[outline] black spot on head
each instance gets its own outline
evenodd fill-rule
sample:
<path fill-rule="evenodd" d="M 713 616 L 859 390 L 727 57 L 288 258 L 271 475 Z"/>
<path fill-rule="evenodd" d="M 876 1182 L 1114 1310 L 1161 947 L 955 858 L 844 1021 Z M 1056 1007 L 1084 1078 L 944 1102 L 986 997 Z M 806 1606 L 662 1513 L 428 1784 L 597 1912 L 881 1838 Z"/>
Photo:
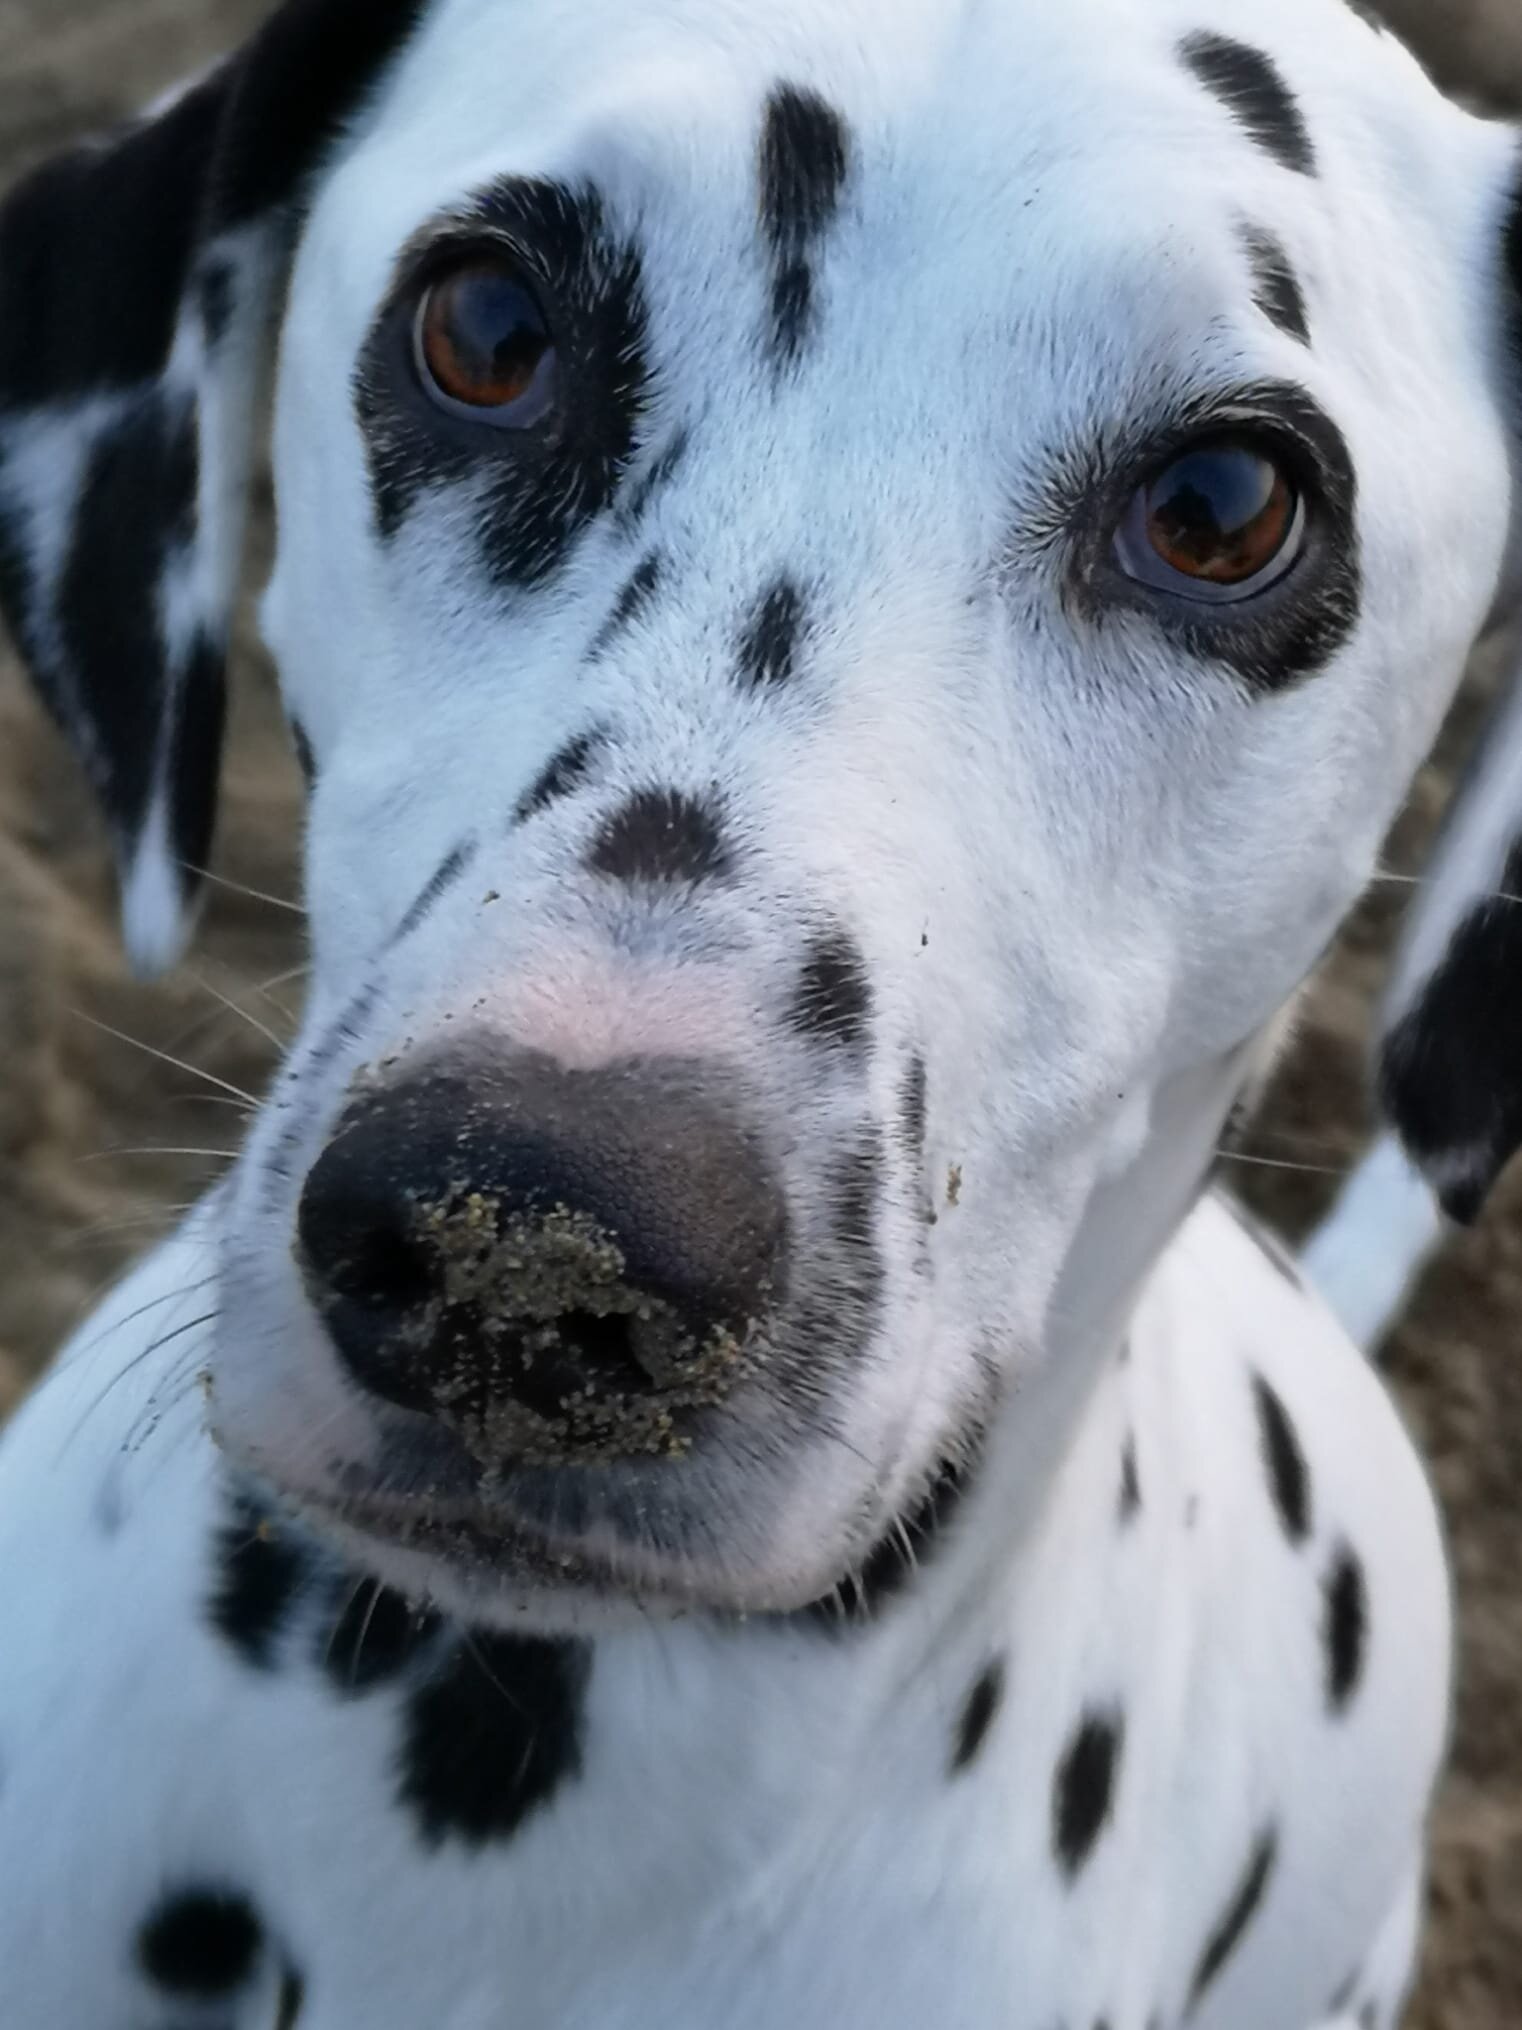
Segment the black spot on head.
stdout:
<path fill-rule="evenodd" d="M 1303 292 L 1282 244 L 1271 234 L 1258 227 L 1247 226 L 1242 229 L 1242 236 L 1254 274 L 1254 301 L 1267 317 L 1283 331 L 1305 344 L 1310 343 L 1310 331 Z"/>
<path fill-rule="evenodd" d="M 958 1720 L 950 1771 L 955 1774 L 967 1768 L 979 1754 L 1002 1702 L 1005 1679 L 1005 1663 L 1001 1657 L 987 1665 L 972 1687 Z"/>
<path fill-rule="evenodd" d="M 1360 1683 L 1367 1641 L 1368 1621 L 1367 1591 L 1362 1562 L 1345 1543 L 1338 1548 L 1324 1584 L 1324 1638 L 1327 1666 L 1327 1689 L 1330 1708 L 1335 1715 L 1346 1711 Z"/>
<path fill-rule="evenodd" d="M 638 564 L 622 588 L 612 611 L 597 632 L 589 649 L 589 656 L 594 659 L 603 653 L 616 637 L 649 605 L 658 586 L 664 569 L 663 559 L 659 551 L 651 551 Z"/>
<path fill-rule="evenodd" d="M 785 577 L 776 579 L 759 600 L 740 637 L 738 655 L 741 680 L 751 688 L 788 682 L 795 674 L 799 637 L 803 619 L 803 597 L 797 585 Z"/>
<path fill-rule="evenodd" d="M 459 1641 L 407 1704 L 399 1768 L 399 1798 L 414 1815 L 424 1840 L 433 1847 L 453 1839 L 471 1847 L 510 1837 L 529 1816 L 550 1802 L 557 1790 L 580 1774 L 583 1699 L 590 1668 L 590 1649 L 579 1641 L 475 1631 Z"/>
<path fill-rule="evenodd" d="M 477 855 L 478 841 L 469 839 L 455 846 L 444 858 L 406 912 L 388 941 L 387 950 L 392 949 L 420 927 L 440 899 L 452 889 L 463 876 Z"/>
<path fill-rule="evenodd" d="M 871 1013 L 871 992 L 862 955 L 854 941 L 841 930 L 816 939 L 803 965 L 789 1011 L 791 1025 L 804 1036 L 857 1048 L 866 1043 Z"/>
<path fill-rule="evenodd" d="M 918 1161 L 923 1158 L 927 1120 L 927 1068 L 923 1057 L 916 1053 L 910 1060 L 905 1074 L 902 1103 L 902 1129 L 905 1146 L 912 1158 Z"/>
<path fill-rule="evenodd" d="M 410 269 L 403 275 L 364 347 L 355 383 L 356 408 L 366 444 L 377 529 L 390 541 L 423 499 L 447 489 L 465 489 L 487 572 L 503 591 L 520 592 L 539 586 L 561 566 L 576 539 L 596 517 L 614 508 L 622 480 L 636 450 L 648 395 L 646 309 L 638 253 L 609 230 L 598 193 L 541 179 L 506 179 L 481 196 L 460 222 L 524 249 L 524 266 L 556 278 L 551 334 L 565 385 L 573 382 L 575 399 L 563 402 L 551 427 L 513 433 L 442 414 L 418 387 L 411 357 L 413 311 L 421 278 Z"/>
<path fill-rule="evenodd" d="M 1053 1794 L 1053 1834 L 1055 1854 L 1064 1876 L 1072 1882 L 1090 1857 L 1100 1833 L 1110 1816 L 1124 1739 L 1124 1722 L 1117 1711 L 1091 1712 L 1085 1716 L 1056 1769 Z"/>
<path fill-rule="evenodd" d="M 306 787 L 310 790 L 315 784 L 317 771 L 314 752 L 309 737 L 301 723 L 293 718 L 290 722 L 290 730 L 294 750 Z"/>
<path fill-rule="evenodd" d="M 725 840 L 719 816 L 711 805 L 673 789 L 649 789 L 632 794 L 604 823 L 588 852 L 586 865 L 592 871 L 623 882 L 686 883 L 727 879 L 733 873 L 733 857 Z"/>
<path fill-rule="evenodd" d="M 557 752 L 516 806 L 514 817 L 519 824 L 572 792 L 587 779 L 593 762 L 606 745 L 606 734 L 596 729 L 575 736 Z"/>
<path fill-rule="evenodd" d="M 1469 1225 L 1477 1216 L 1499 1174 L 1522 1141 L 1522 1061 L 1514 1045 L 1522 1030 L 1522 908 L 1512 898 L 1522 893 L 1522 841 L 1512 844 L 1496 891 L 1476 903 L 1457 926 L 1437 967 L 1383 1044 L 1379 1080 L 1380 1101 L 1413 1159 L 1425 1168 L 1448 1218 Z"/>
<path fill-rule="evenodd" d="M 1272 1498 L 1290 1542 L 1299 1545 L 1310 1533 L 1311 1499 L 1308 1468 L 1293 1424 L 1280 1396 L 1261 1375 L 1253 1375 L 1253 1385 L 1263 1454 Z"/>
<path fill-rule="evenodd" d="M 250 1666 L 270 1669 L 287 1620 L 303 1593 L 310 1571 L 309 1547 L 296 1531 L 250 1490 L 238 1490 L 231 1499 L 229 1518 L 218 1531 L 215 1542 L 216 1584 L 208 1607 L 212 1625 Z"/>
<path fill-rule="evenodd" d="M 796 357 L 812 323 L 814 287 L 809 253 L 835 217 L 849 167 L 849 134 L 842 117 L 815 92 L 785 84 L 773 92 L 764 111 L 759 157 L 759 202 L 761 225 L 771 256 L 771 340 L 776 358 L 785 365 Z"/>
<path fill-rule="evenodd" d="M 1309 175 L 1315 172 L 1315 154 L 1298 103 L 1272 61 L 1258 48 L 1204 29 L 1187 36 L 1178 49 L 1182 60 L 1206 88 L 1222 101 L 1253 140 L 1287 168 Z"/>
<path fill-rule="evenodd" d="M 1268 1826 L 1259 1834 L 1243 1876 L 1204 1947 L 1192 1982 L 1187 2014 L 1194 2013 L 1236 1949 L 1263 1900 L 1276 1863 L 1278 1836 L 1274 1826 Z"/>
<path fill-rule="evenodd" d="M 1118 1514 L 1122 1527 L 1133 1520 L 1141 1508 L 1141 1494 L 1135 1437 L 1133 1433 L 1128 1432 L 1122 1447 Z"/>
<path fill-rule="evenodd" d="M 176 1996 L 210 2001 L 228 1997 L 244 1986 L 254 1972 L 263 1941 L 262 1925 L 246 1897 L 221 1887 L 199 1886 L 167 1894 L 144 1922 L 138 1934 L 137 1953 L 140 1969 L 150 1982 Z"/>
<path fill-rule="evenodd" d="M 343 1693 L 365 1693 L 403 1674 L 426 1653 L 442 1625 L 436 1612 L 416 1607 L 396 1591 L 377 1582 L 363 1581 L 344 1571 L 336 1580 L 333 1617 L 324 1621 L 318 1637 L 317 1660 L 333 1684 Z"/>

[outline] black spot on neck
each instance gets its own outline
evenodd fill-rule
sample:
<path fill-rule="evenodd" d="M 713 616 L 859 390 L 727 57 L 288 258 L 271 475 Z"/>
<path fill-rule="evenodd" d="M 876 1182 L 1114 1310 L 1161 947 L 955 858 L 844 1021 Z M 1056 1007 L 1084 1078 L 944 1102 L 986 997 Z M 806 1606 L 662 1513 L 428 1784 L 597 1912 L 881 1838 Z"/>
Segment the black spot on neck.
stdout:
<path fill-rule="evenodd" d="M 164 1897 L 141 1926 L 137 1942 L 138 1963 L 147 1980 L 174 1996 L 209 2001 L 224 1999 L 240 1990 L 252 1978 L 263 1943 L 263 1928 L 247 1897 L 221 1886 L 198 1885 L 174 1891 Z"/>
<path fill-rule="evenodd" d="M 1287 254 L 1279 241 L 1264 229 L 1249 226 L 1242 229 L 1242 237 L 1254 275 L 1254 301 L 1267 317 L 1284 332 L 1308 346 L 1311 339 L 1304 295 Z"/>
<path fill-rule="evenodd" d="M 620 881 L 668 884 L 727 879 L 733 873 L 733 859 L 718 815 L 710 805 L 673 789 L 651 789 L 635 793 L 606 820 L 589 850 L 586 863 L 592 871 Z"/>
<path fill-rule="evenodd" d="M 1124 1722 L 1118 1711 L 1087 1713 L 1064 1754 L 1055 1774 L 1053 1797 L 1053 1838 L 1056 1857 L 1064 1876 L 1071 1882 L 1086 1864 L 1111 1813 L 1124 1739 Z"/>
<path fill-rule="evenodd" d="M 1361 1561 L 1346 1543 L 1337 1549 L 1324 1584 L 1324 1637 L 1329 1707 L 1339 1716 L 1350 1706 L 1362 1676 L 1368 1634 L 1368 1606 L 1366 1582 Z"/>
<path fill-rule="evenodd" d="M 1187 2014 L 1192 2016 L 1236 1949 L 1263 1900 L 1276 1864 L 1278 1841 L 1276 1828 L 1268 1826 L 1259 1834 L 1243 1876 L 1204 1947 L 1192 1982 Z"/>
<path fill-rule="evenodd" d="M 974 1684 L 963 1707 L 956 1729 L 951 1764 L 951 1773 L 956 1774 L 964 1770 L 975 1760 L 985 1743 L 1003 1700 L 1005 1677 L 1005 1661 L 1000 1657 L 987 1665 Z"/>
<path fill-rule="evenodd" d="M 1140 1511 L 1142 1501 L 1135 1436 L 1128 1432 L 1124 1441 L 1121 1454 L 1120 1489 L 1118 1500 L 1118 1518 L 1123 1527 L 1132 1522 Z"/>
<path fill-rule="evenodd" d="M 332 1583 L 334 1605 L 318 1629 L 316 1652 L 318 1663 L 334 1686 L 344 1694 L 362 1694 L 400 1677 L 428 1653 L 443 1624 L 433 1610 L 416 1607 L 393 1589 L 344 1571 Z"/>
<path fill-rule="evenodd" d="M 472 1848 L 511 1837 L 528 1818 L 549 1804 L 561 1786 L 580 1775 L 584 1694 L 590 1671 L 591 1650 L 583 1642 L 477 1631 L 461 1639 L 431 1677 L 408 1701 L 399 1761 L 399 1795 L 429 1846 L 452 1840 Z"/>
<path fill-rule="evenodd" d="M 606 736 L 599 728 L 577 734 L 557 752 L 515 807 L 514 820 L 521 823 L 572 792 L 587 780 L 593 763 L 606 746 Z"/>
<path fill-rule="evenodd" d="M 763 595 L 741 634 L 738 652 L 739 671 L 743 683 L 752 688 L 789 682 L 795 674 L 804 607 L 802 594 L 794 582 L 784 577 L 776 580 Z"/>
<path fill-rule="evenodd" d="M 1199 31 L 1185 38 L 1179 49 L 1180 58 L 1206 88 L 1224 104 L 1252 139 L 1285 167 L 1304 174 L 1315 173 L 1315 153 L 1298 104 L 1273 62 L 1259 49 L 1211 31 Z"/>
<path fill-rule="evenodd" d="M 214 1546 L 215 1584 L 209 1605 L 209 1617 L 214 1628 L 250 1666 L 264 1670 L 273 1667 L 280 1638 L 313 1570 L 311 1547 L 298 1531 L 250 1489 L 240 1489 L 231 1497 L 228 1520 L 218 1529 Z"/>
<path fill-rule="evenodd" d="M 1291 1544 L 1303 1544 L 1309 1532 L 1311 1519 L 1311 1494 L 1307 1464 L 1293 1424 L 1280 1396 L 1261 1375 L 1252 1377 L 1263 1455 L 1272 1499 Z"/>
<path fill-rule="evenodd" d="M 806 1037 L 860 1048 L 867 1040 L 871 1011 L 871 991 L 862 954 L 853 940 L 841 930 L 815 940 L 804 962 L 788 1014 L 792 1027 Z"/>
<path fill-rule="evenodd" d="M 589 656 L 594 659 L 604 653 L 620 633 L 649 606 L 663 576 L 664 562 L 660 552 L 652 551 L 641 560 L 621 589 L 612 611 L 597 632 L 589 649 Z"/>
<path fill-rule="evenodd" d="M 771 256 L 771 343 L 777 361 L 785 365 L 797 358 L 814 318 L 814 278 L 809 256 L 835 217 L 850 164 L 849 134 L 842 116 L 815 92 L 792 85 L 781 85 L 771 94 L 764 113 L 759 155 L 759 205 L 761 225 Z"/>

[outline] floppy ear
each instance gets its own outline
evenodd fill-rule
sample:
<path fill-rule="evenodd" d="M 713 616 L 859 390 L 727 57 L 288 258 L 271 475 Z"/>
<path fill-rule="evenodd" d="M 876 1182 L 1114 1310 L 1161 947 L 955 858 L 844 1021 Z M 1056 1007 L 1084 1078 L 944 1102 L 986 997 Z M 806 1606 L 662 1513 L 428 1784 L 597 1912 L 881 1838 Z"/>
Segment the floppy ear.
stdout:
<path fill-rule="evenodd" d="M 0 205 L 0 606 L 46 702 L 75 748 L 103 805 L 119 860 L 127 948 L 140 970 L 160 970 L 182 952 L 213 833 L 229 626 L 241 559 L 247 489 L 271 333 L 304 196 L 325 152 L 420 17 L 427 0 L 287 0 L 244 50 L 139 124 L 43 164 Z"/>

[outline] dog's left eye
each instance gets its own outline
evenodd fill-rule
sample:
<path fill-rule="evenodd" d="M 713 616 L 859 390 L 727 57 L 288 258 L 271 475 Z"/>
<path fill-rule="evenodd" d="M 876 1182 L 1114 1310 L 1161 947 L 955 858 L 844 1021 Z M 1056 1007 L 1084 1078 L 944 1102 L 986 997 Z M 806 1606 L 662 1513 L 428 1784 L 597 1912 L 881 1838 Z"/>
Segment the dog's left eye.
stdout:
<path fill-rule="evenodd" d="M 1246 441 L 1218 439 L 1189 447 L 1152 475 L 1133 495 L 1115 537 L 1115 559 L 1130 578 L 1148 586 L 1209 603 L 1236 600 L 1258 593 L 1284 575 L 1295 562 L 1304 540 L 1305 500 L 1284 466 L 1264 448 Z"/>
<path fill-rule="evenodd" d="M 414 350 L 418 373 L 433 401 L 446 410 L 506 428 L 525 429 L 543 419 L 555 400 L 556 350 L 543 310 L 531 286 L 511 262 L 492 253 L 475 253 L 432 279 L 418 304 L 414 329 Z"/>

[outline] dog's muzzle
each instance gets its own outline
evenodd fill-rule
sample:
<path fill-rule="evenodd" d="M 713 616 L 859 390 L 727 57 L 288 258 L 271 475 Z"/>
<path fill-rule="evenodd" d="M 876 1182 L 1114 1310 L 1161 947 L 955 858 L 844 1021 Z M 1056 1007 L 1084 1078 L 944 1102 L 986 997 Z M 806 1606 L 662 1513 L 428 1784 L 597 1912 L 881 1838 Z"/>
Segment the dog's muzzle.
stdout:
<path fill-rule="evenodd" d="M 486 1061 L 469 1054 L 372 1088 L 352 1102 L 305 1182 L 298 1215 L 298 1255 L 306 1287 L 349 1374 L 376 1398 L 440 1421 L 485 1469 L 683 1455 L 702 1412 L 723 1401 L 745 1374 L 756 1337 L 783 1297 L 787 1235 L 786 1206 L 754 1128 L 712 1064 L 644 1058 L 576 1072 L 534 1053 Z"/>

